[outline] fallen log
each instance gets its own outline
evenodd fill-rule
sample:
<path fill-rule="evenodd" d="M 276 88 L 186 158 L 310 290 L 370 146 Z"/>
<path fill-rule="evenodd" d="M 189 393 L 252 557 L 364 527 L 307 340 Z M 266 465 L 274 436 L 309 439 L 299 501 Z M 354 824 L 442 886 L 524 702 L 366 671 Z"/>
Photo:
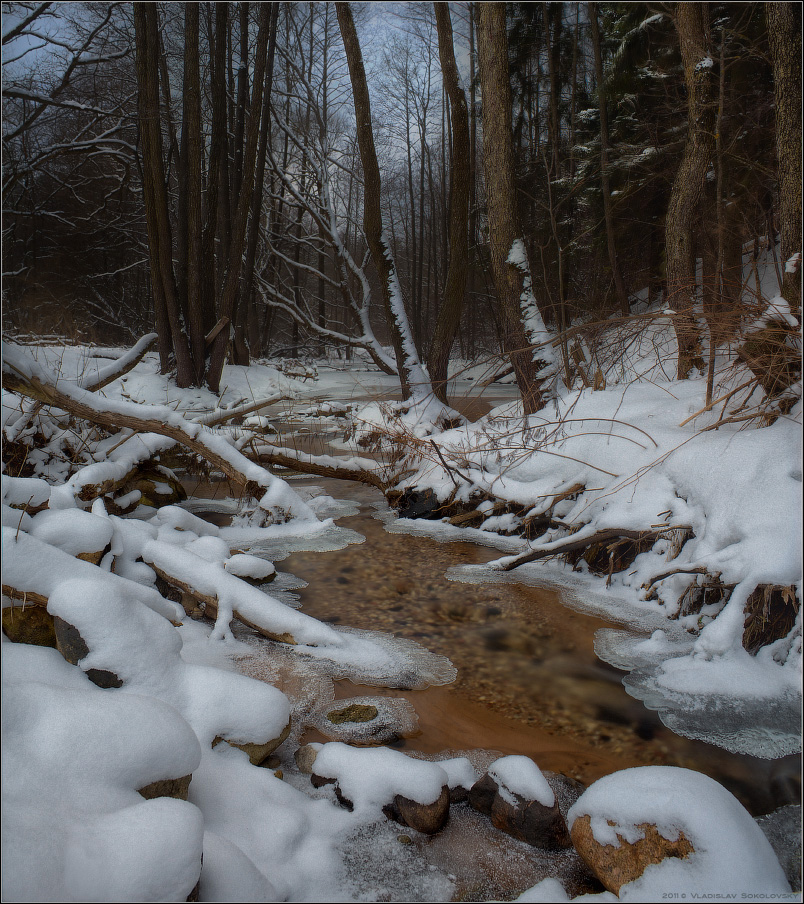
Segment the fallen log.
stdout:
<path fill-rule="evenodd" d="M 253 413 L 285 399 L 286 397 L 278 393 L 257 402 L 240 405 L 224 411 L 216 411 L 195 420 L 198 423 L 209 427 L 216 426 L 227 421 Z"/>
<path fill-rule="evenodd" d="M 254 454 L 259 462 L 324 477 L 351 480 L 371 485 L 384 492 L 396 481 L 381 475 L 379 465 L 369 459 L 355 458 L 342 459 L 330 456 L 317 456 L 271 445 L 260 444 Z"/>
<path fill-rule="evenodd" d="M 552 544 L 534 549 L 500 566 L 500 570 L 509 571 L 524 564 L 542 559 L 579 551 L 591 546 L 628 540 L 638 542 L 655 542 L 662 539 L 671 539 L 676 531 L 683 530 L 692 535 L 691 528 L 683 526 L 673 526 L 655 530 L 635 530 L 623 528 L 610 528 L 599 531 L 595 534 L 573 535 L 553 542 Z"/>
<path fill-rule="evenodd" d="M 169 437 L 202 457 L 215 468 L 221 471 L 247 495 L 259 498 L 280 480 L 258 465 L 252 462 L 229 444 L 225 438 L 198 424 L 187 421 L 184 417 L 167 407 L 109 400 L 98 396 L 83 388 L 66 384 L 58 385 L 56 376 L 18 348 L 4 343 L 2 379 L 6 389 L 63 410 L 74 416 L 108 428 L 120 429 L 126 426 L 136 431 Z M 287 506 L 311 518 L 315 517 L 287 486 Z"/>
<path fill-rule="evenodd" d="M 4 583 L 2 586 L 2 594 L 7 597 L 13 600 L 18 600 L 22 602 L 22 607 L 31 606 L 35 606 L 46 607 L 48 603 L 48 598 L 44 595 L 31 590 L 18 589 L 15 587 Z"/>

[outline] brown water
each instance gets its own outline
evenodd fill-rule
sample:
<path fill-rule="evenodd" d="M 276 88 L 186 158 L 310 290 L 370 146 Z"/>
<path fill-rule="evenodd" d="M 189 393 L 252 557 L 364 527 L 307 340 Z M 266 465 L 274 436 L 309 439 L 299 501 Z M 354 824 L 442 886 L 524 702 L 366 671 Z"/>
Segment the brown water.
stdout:
<path fill-rule="evenodd" d="M 387 532 L 372 514 L 372 503 L 383 501 L 380 492 L 356 483 L 318 478 L 293 481 L 293 486 L 320 486 L 333 498 L 353 500 L 361 506 L 360 514 L 337 521 L 365 536 L 367 542 L 332 552 L 295 553 L 277 565 L 309 583 L 301 592 L 302 611 L 325 622 L 390 633 L 411 639 L 450 659 L 459 672 L 453 685 L 408 691 L 359 686 L 347 681 L 335 682 L 336 698 L 387 695 L 405 697 L 417 710 L 421 733 L 400 743 L 403 749 L 426 753 L 477 748 L 530 756 L 542 769 L 565 773 L 587 784 L 612 771 L 639 765 L 677 765 L 707 773 L 730 789 L 755 816 L 789 803 L 800 803 L 800 756 L 771 761 L 732 753 L 675 735 L 649 710 L 626 693 L 621 683 L 623 673 L 596 659 L 593 644 L 596 630 L 614 625 L 562 606 L 560 592 L 514 584 L 462 584 L 445 579 L 449 566 L 484 563 L 500 555 L 497 551 L 468 542 L 439 543 L 427 538 Z M 222 495 L 220 486 L 197 487 L 197 495 Z M 326 740 L 311 730 L 303 740 Z"/>

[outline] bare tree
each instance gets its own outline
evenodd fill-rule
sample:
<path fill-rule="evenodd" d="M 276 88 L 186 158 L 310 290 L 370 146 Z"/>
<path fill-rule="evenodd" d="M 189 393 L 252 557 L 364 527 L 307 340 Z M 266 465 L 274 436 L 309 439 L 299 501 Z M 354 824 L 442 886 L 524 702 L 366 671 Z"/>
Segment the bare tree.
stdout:
<path fill-rule="evenodd" d="M 354 99 L 357 134 L 364 176 L 364 197 L 363 228 L 373 261 L 380 277 L 388 327 L 391 334 L 402 391 L 405 398 L 429 390 L 429 381 L 423 369 L 413 340 L 405 311 L 397 272 L 383 221 L 381 207 L 381 183 L 372 127 L 371 109 L 362 54 L 349 2 L 336 2 L 337 15 L 348 63 Z"/>
<path fill-rule="evenodd" d="M 443 298 L 435 328 L 428 358 L 428 367 L 434 391 L 443 402 L 447 402 L 446 392 L 450 352 L 458 329 L 467 284 L 470 175 L 469 119 L 466 99 L 455 60 L 452 29 L 448 3 L 434 2 L 442 74 L 451 109 L 451 156 L 449 264 Z"/>
<path fill-rule="evenodd" d="M 136 3 L 134 9 L 137 57 L 137 76 L 139 91 L 138 106 L 143 166 L 143 192 L 148 234 L 151 276 L 159 337 L 160 355 L 163 371 L 167 369 L 167 355 L 171 347 L 177 359 L 177 384 L 182 387 L 192 385 L 194 373 L 187 336 L 183 325 L 173 266 L 173 249 L 163 157 L 161 122 L 159 110 L 159 28 L 156 4 Z"/>
<path fill-rule="evenodd" d="M 688 95 L 688 129 L 684 155 L 674 180 L 667 213 L 665 231 L 667 280 L 670 303 L 675 313 L 673 320 L 678 342 L 678 379 L 686 379 L 694 366 L 702 364 L 698 331 L 693 312 L 696 283 L 693 237 L 693 227 L 704 188 L 705 177 L 713 155 L 717 98 L 714 63 L 710 51 L 708 17 L 706 4 L 680 2 L 675 9 L 675 23 L 678 34 Z"/>
<path fill-rule="evenodd" d="M 266 256 L 274 263 L 264 275 L 258 273 L 256 288 L 269 306 L 283 312 L 321 342 L 366 350 L 383 372 L 396 373 L 395 363 L 375 337 L 371 322 L 373 294 L 366 268 L 367 260 L 356 260 L 350 248 L 351 209 L 359 176 L 354 170 L 353 141 L 342 128 L 342 139 L 339 143 L 333 119 L 337 112 L 329 104 L 325 115 L 323 99 L 310 79 L 310 67 L 297 44 L 289 48 L 277 48 L 293 78 L 284 86 L 286 103 L 271 107 L 272 118 L 285 150 L 281 157 L 269 146 L 266 152 L 274 186 L 267 197 L 274 216 L 285 216 L 289 227 L 265 229 Z M 332 319 L 322 321 L 320 307 L 323 287 L 338 297 L 347 322 L 339 324 Z M 347 198 L 337 198 L 337 177 L 348 180 Z M 313 289 L 318 290 L 318 305 L 313 295 Z"/>
<path fill-rule="evenodd" d="M 621 312 L 627 316 L 631 311 L 623 279 L 616 247 L 608 169 L 609 141 L 609 132 L 605 90 L 604 85 L 601 44 L 597 16 L 597 4 L 591 1 L 587 6 L 594 55 L 597 84 L 598 106 L 600 118 L 600 161 L 601 179 L 608 254 L 618 300 Z"/>
<path fill-rule="evenodd" d="M 530 341 L 526 335 L 521 300 L 530 288 L 530 278 L 526 260 L 522 261 L 524 249 L 515 195 L 513 152 L 511 130 L 511 101 L 508 74 L 508 55 L 504 4 L 488 3 L 477 6 L 477 31 L 482 99 L 483 155 L 486 182 L 492 270 L 503 322 L 504 351 L 510 358 L 522 398 L 525 414 L 532 413 L 543 407 L 543 397 L 536 381 L 536 367 Z M 522 246 L 518 264 L 511 259 L 516 243 Z"/>
<path fill-rule="evenodd" d="M 801 308 L 801 212 L 802 190 L 801 108 L 802 104 L 801 81 L 801 4 L 791 2 L 766 2 L 765 7 L 768 35 L 773 63 L 777 155 L 779 174 L 779 198 L 782 258 L 786 265 L 783 277 L 782 293 L 797 314 Z M 793 258 L 797 252 L 799 256 L 796 262 Z"/>

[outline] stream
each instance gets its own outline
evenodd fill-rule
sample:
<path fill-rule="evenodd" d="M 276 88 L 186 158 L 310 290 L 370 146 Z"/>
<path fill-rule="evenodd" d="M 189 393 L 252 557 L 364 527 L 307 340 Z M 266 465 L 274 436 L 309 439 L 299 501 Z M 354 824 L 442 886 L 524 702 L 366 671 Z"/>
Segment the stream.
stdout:
<path fill-rule="evenodd" d="M 329 552 L 292 552 L 276 566 L 307 584 L 296 592 L 303 612 L 324 622 L 408 638 L 450 659 L 459 673 L 453 684 L 416 691 L 360 686 L 347 680 L 335 680 L 335 698 L 391 696 L 408 699 L 418 715 L 419 733 L 396 741 L 397 749 L 425 754 L 478 749 L 530 756 L 542 769 L 563 773 L 587 785 L 613 771 L 640 765 L 674 765 L 701 771 L 727 787 L 755 817 L 800 800 L 800 755 L 771 760 L 730 753 L 715 746 L 676 735 L 662 724 L 657 714 L 626 693 L 621 681 L 623 673 L 598 659 L 594 651 L 594 634 L 601 628 L 622 627 L 563 605 L 561 591 L 516 584 L 465 584 L 448 580 L 444 574 L 451 566 L 486 563 L 500 552 L 468 541 L 441 543 L 425 537 L 387 532 L 377 510 L 387 509 L 381 492 L 354 482 L 298 475 L 290 478 L 292 487 L 350 501 L 360 512 L 336 519 L 339 526 L 361 534 L 366 541 Z M 220 497 L 228 492 L 226 482 L 188 485 L 195 497 Z M 306 730 L 301 743 L 328 740 L 315 729 Z"/>
<path fill-rule="evenodd" d="M 452 683 L 413 690 L 367 686 L 312 671 L 251 629 L 234 622 L 232 631 L 250 652 L 233 660 L 238 671 L 273 684 L 286 693 L 299 717 L 289 739 L 276 751 L 272 768 L 281 767 L 285 779 L 309 795 L 310 779 L 297 771 L 293 755 L 300 744 L 339 738 L 324 719 L 309 719 L 308 714 L 332 712 L 335 701 L 360 699 L 380 707 L 379 698 L 403 698 L 419 721 L 385 742 L 411 755 L 437 759 L 467 755 L 480 775 L 498 755 L 526 754 L 545 772 L 562 773 L 586 786 L 611 772 L 642 765 L 680 766 L 707 774 L 731 791 L 754 817 L 801 801 L 801 755 L 769 759 L 740 754 L 675 734 L 661 722 L 658 714 L 627 693 L 621 679 L 627 674 L 596 657 L 596 634 L 628 626 L 572 606 L 577 596 L 559 584 L 535 587 L 519 583 L 465 583 L 446 577 L 462 565 L 481 565 L 499 557 L 500 550 L 468 540 L 440 542 L 427 536 L 389 529 L 394 518 L 379 490 L 355 482 L 280 472 L 306 498 L 323 497 L 322 517 L 333 517 L 346 538 L 336 538 L 327 552 L 308 542 L 283 544 L 261 553 L 276 563 L 278 578 L 263 589 L 324 623 L 413 641 L 454 665 L 458 675 Z M 571 897 L 601 890 L 574 852 L 543 852 L 498 831 L 467 804 L 453 805 L 447 825 L 438 835 L 408 838 L 394 822 L 377 822 L 345 843 L 344 863 L 356 900 L 399 901 L 468 901 L 511 900 L 546 877 L 558 879 Z M 346 447 L 327 412 L 316 413 L 317 392 L 299 405 L 283 403 L 266 412 L 281 434 L 280 444 L 314 454 L 342 455 Z M 229 481 L 186 480 L 192 512 L 224 525 L 233 509 Z M 474 399 L 470 387 L 457 406 L 472 418 L 515 396 L 515 387 L 497 387 L 494 395 Z M 345 377 L 342 389 L 324 401 L 356 402 L 369 393 Z M 558 797 L 560 808 L 572 802 Z"/>
<path fill-rule="evenodd" d="M 540 768 L 568 775 L 586 785 L 611 772 L 639 765 L 677 765 L 707 774 L 728 788 L 755 817 L 801 801 L 801 755 L 768 759 L 733 753 L 708 743 L 679 736 L 664 725 L 657 714 L 625 691 L 622 672 L 595 656 L 595 633 L 624 625 L 573 609 L 559 587 L 547 588 L 515 583 L 462 583 L 447 579 L 446 572 L 454 566 L 483 564 L 499 557 L 500 551 L 468 541 L 442 542 L 422 536 L 387 531 L 382 519 L 390 516 L 381 492 L 356 482 L 283 473 L 294 488 L 347 501 L 357 513 L 335 518 L 339 527 L 359 533 L 366 541 L 327 552 L 292 552 L 276 564 L 278 569 L 307 584 L 296 591 L 302 612 L 333 625 L 376 631 L 416 641 L 433 652 L 447 657 L 458 671 L 454 683 L 415 691 L 361 686 L 344 679 L 335 681 L 334 698 L 392 696 L 408 699 L 418 715 L 419 733 L 396 742 L 398 748 L 427 755 L 478 749 L 530 756 Z M 336 428 L 328 417 L 316 418 L 315 405 L 321 394 L 313 391 L 306 400 L 279 403 L 264 412 L 279 429 L 282 443 L 312 454 L 343 454 Z M 473 419 L 516 397 L 515 386 L 496 385 L 478 397 L 477 387 L 455 383 L 451 404 Z M 344 403 L 396 395 L 396 388 L 358 386 L 358 379 L 345 373 L 343 386 L 332 386 L 326 400 Z M 198 497 L 226 496 L 227 483 L 199 484 L 195 480 L 186 487 Z M 303 742 L 328 740 L 312 728 L 299 739 Z"/>

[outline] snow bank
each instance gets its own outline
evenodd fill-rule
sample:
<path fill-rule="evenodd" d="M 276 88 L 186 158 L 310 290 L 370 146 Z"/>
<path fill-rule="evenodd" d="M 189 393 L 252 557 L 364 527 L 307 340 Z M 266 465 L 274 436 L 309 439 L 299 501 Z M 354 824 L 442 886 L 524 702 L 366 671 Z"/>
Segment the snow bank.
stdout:
<path fill-rule="evenodd" d="M 110 694 L 96 687 L 53 649 L 3 643 L 3 861 L 3 899 L 21 901 L 141 901 L 184 900 L 195 885 L 201 863 L 203 818 L 192 804 L 170 799 L 143 800 L 137 790 L 154 781 L 188 775 L 199 765 L 202 751 L 193 730 L 174 708 L 150 696 Z"/>

